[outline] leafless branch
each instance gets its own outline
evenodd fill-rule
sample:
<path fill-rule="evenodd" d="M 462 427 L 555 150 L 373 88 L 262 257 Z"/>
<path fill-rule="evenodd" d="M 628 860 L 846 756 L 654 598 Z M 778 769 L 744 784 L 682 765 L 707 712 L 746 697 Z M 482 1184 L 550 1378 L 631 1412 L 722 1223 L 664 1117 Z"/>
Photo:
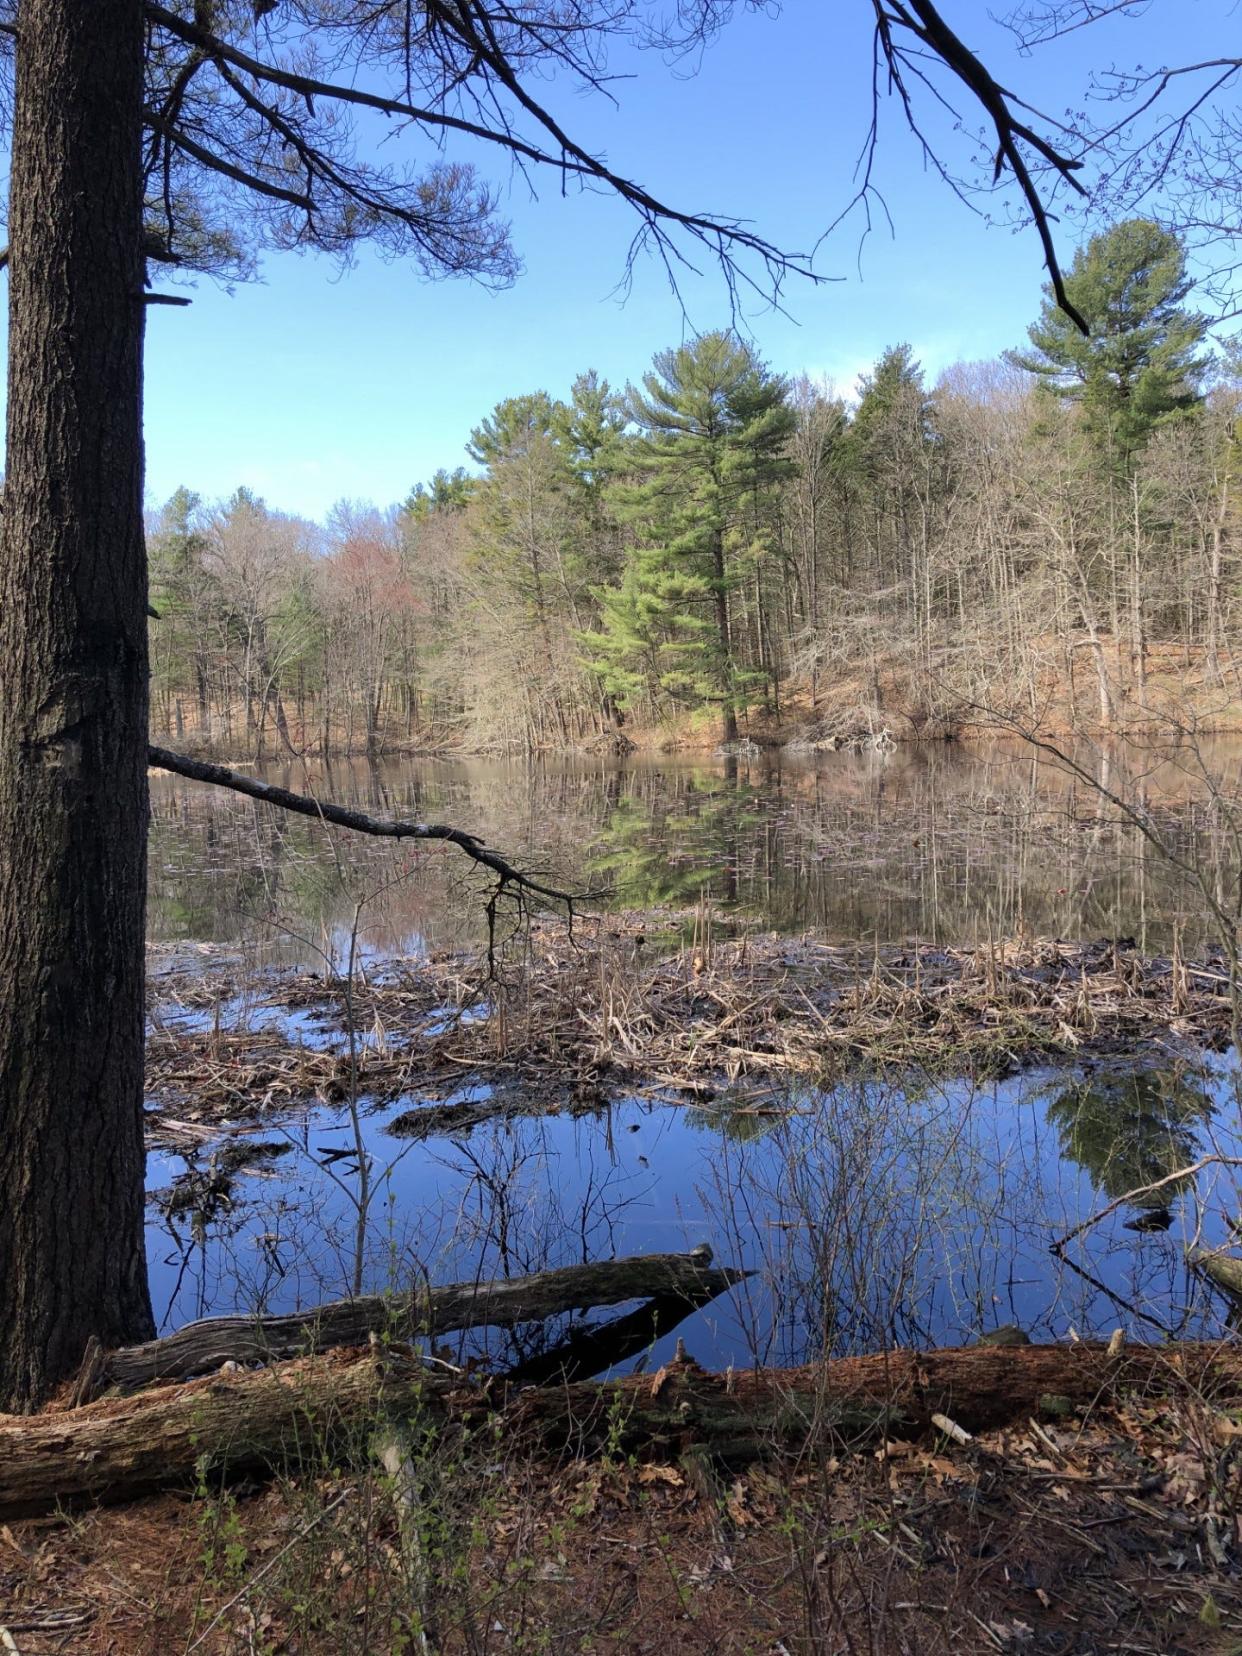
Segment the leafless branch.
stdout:
<path fill-rule="evenodd" d="M 451 34 L 464 50 L 482 87 L 474 94 L 477 107 L 482 96 L 496 117 L 493 124 L 452 114 L 439 105 L 431 107 L 371 90 L 350 80 L 330 81 L 255 56 L 154 0 L 147 0 L 146 13 L 151 23 L 215 63 L 228 88 L 265 121 L 282 142 L 302 148 L 278 113 L 238 80 L 234 70 L 258 86 L 277 87 L 300 96 L 313 113 L 316 99 L 335 105 L 359 107 L 436 132 L 456 133 L 501 148 L 519 163 L 556 170 L 564 178 L 603 185 L 626 201 L 643 220 L 636 244 L 653 238 L 669 269 L 671 259 L 688 264 L 670 244 L 668 226 L 706 246 L 727 272 L 731 294 L 739 281 L 771 298 L 791 271 L 815 282 L 823 280 L 805 255 L 785 253 L 737 220 L 674 208 L 576 143 L 519 79 L 511 58 L 484 12 L 473 7 L 436 5 L 427 11 L 438 35 Z M 165 129 L 170 140 L 199 162 L 269 195 L 280 188 L 242 177 L 214 152 L 188 139 L 183 123 Z M 497 86 L 554 142 L 550 148 L 520 136 L 495 102 Z M 534 40 L 536 54 L 561 56 L 555 42 L 543 41 L 528 19 L 514 19 L 513 27 Z M 763 288 L 737 264 L 737 255 L 753 255 L 767 273 Z M 381 216 L 402 217 L 379 191 L 366 204 Z M 589 86 L 598 81 L 589 62 L 576 55 L 569 63 Z M 315 170 L 320 177 L 329 169 L 321 153 Z M 291 203 L 310 212 L 304 195 Z"/>
<path fill-rule="evenodd" d="M 901 30 L 917 39 L 961 82 L 991 121 L 995 140 L 994 181 L 999 179 L 1006 165 L 1012 173 L 1039 235 L 1050 280 L 1059 306 L 1086 335 L 1090 329 L 1068 297 L 1052 231 L 1053 217 L 1024 152 L 1024 147 L 1034 152 L 1041 164 L 1080 195 L 1087 193 L 1075 175 L 1083 162 L 1066 155 L 1014 111 L 1025 106 L 995 80 L 976 54 L 969 49 L 928 0 L 873 0 L 877 37 L 894 89 L 902 100 L 908 124 L 927 154 L 931 150 L 917 123 L 905 84 L 905 71 L 923 74 L 912 62 L 912 52 L 901 44 L 894 30 Z"/>
<path fill-rule="evenodd" d="M 566 906 L 571 918 L 580 895 L 551 886 L 522 871 L 467 831 L 446 825 L 404 821 L 388 821 L 240 774 L 219 764 L 198 760 L 155 746 L 148 747 L 148 765 L 202 783 L 222 787 L 300 815 L 365 834 L 386 838 L 444 841 L 463 851 L 471 860 L 496 875 L 498 883 L 493 899 L 508 888 Z"/>
<path fill-rule="evenodd" d="M 1172 1187 L 1176 1189 L 1211 1166 L 1242 1167 L 1242 1158 L 1212 1152 L 1194 1163 L 1174 1170 L 1158 1179 L 1136 1187 L 1117 1197 L 1048 1246 L 1050 1251 L 1059 1255 L 1069 1243 L 1124 1206 L 1136 1204 L 1149 1197 Z"/>

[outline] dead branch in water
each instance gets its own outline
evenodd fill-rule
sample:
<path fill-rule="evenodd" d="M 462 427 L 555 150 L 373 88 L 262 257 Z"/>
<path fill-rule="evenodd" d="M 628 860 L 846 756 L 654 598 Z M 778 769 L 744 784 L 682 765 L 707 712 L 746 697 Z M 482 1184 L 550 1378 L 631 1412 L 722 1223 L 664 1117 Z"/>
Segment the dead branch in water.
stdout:
<path fill-rule="evenodd" d="M 1174 1170 L 1158 1179 L 1133 1188 L 1117 1197 L 1049 1245 L 1051 1252 L 1059 1255 L 1069 1243 L 1123 1207 L 1139 1204 L 1145 1198 L 1171 1188 L 1175 1191 L 1210 1166 L 1242 1167 L 1242 1158 L 1218 1153 L 1211 1153 L 1188 1165 Z"/>
<path fill-rule="evenodd" d="M 217 1316 L 188 1324 L 170 1336 L 108 1353 L 96 1367 L 96 1390 L 115 1384 L 127 1390 L 160 1380 L 175 1379 L 217 1368 L 226 1362 L 265 1363 L 340 1346 L 363 1344 L 373 1334 L 404 1340 L 421 1335 L 436 1336 L 470 1327 L 510 1327 L 578 1308 L 612 1305 L 638 1299 L 680 1300 L 685 1308 L 720 1295 L 750 1273 L 711 1266 L 711 1249 L 704 1245 L 689 1253 L 637 1256 L 540 1272 L 517 1278 L 444 1285 L 399 1296 L 363 1296 L 284 1316 Z"/>

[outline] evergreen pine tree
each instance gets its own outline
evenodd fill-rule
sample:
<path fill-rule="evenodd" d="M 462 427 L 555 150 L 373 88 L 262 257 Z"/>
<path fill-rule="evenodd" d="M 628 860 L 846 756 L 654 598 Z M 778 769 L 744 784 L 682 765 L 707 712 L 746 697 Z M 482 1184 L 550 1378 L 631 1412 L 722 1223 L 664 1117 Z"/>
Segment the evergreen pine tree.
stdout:
<path fill-rule="evenodd" d="M 450 513 L 462 511 L 476 492 L 478 480 L 466 472 L 465 467 L 457 467 L 451 473 L 444 468 L 437 470 L 428 484 L 417 482 L 401 509 L 404 516 L 414 521 L 422 521 L 437 513 Z"/>
<path fill-rule="evenodd" d="M 1085 337 L 1058 306 L 1049 286 L 1039 320 L 1028 329 L 1032 350 L 1008 353 L 1010 362 L 1036 375 L 1052 395 L 1079 404 L 1093 444 L 1118 474 L 1127 475 L 1156 425 L 1198 406 L 1206 358 L 1197 354 L 1207 334 L 1208 320 L 1183 306 L 1191 287 L 1179 239 L 1149 219 L 1126 220 L 1097 235 L 1080 249 L 1066 278 L 1066 293 L 1092 329 Z"/>
<path fill-rule="evenodd" d="M 759 557 L 764 550 L 763 505 L 793 468 L 786 451 L 794 423 L 785 380 L 771 373 L 746 345 L 729 332 L 717 331 L 658 354 L 641 390 L 630 388 L 629 413 L 640 433 L 631 450 L 638 478 L 616 491 L 616 509 L 636 535 L 619 589 L 602 597 L 601 632 L 587 642 L 606 689 L 624 703 L 632 701 L 644 682 L 689 706 L 719 708 L 723 741 L 738 739 L 737 708 L 759 676 L 742 668 L 733 638 L 730 596 L 748 567 L 744 553 Z"/>

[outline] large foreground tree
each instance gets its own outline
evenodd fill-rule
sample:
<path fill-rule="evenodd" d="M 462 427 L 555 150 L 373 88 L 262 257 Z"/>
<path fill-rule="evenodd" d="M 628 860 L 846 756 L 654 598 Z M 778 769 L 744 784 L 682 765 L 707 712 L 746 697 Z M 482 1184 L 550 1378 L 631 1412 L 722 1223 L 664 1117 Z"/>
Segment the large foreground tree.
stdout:
<path fill-rule="evenodd" d="M 142 1097 L 146 788 L 147 647 L 141 420 L 143 305 L 141 122 L 143 90 L 143 16 L 136 0 L 34 0 L 22 8 L 12 145 L 8 427 L 0 592 L 0 1405 L 28 1403 L 78 1363 L 89 1335 L 111 1345 L 152 1331 L 143 1249 Z"/>
<path fill-rule="evenodd" d="M 172 267 L 245 275 L 261 247 L 316 249 L 345 260 L 364 239 L 434 275 L 465 273 L 504 283 L 517 269 L 507 230 L 471 160 L 447 160 L 440 146 L 451 139 L 475 158 L 490 149 L 528 169 L 618 194 L 637 214 L 637 243 L 674 262 L 702 251 L 720 259 L 727 283 L 777 287 L 792 262 L 739 223 L 677 210 L 585 150 L 540 100 L 565 82 L 599 91 L 610 40 L 677 48 L 727 20 L 732 0 L 681 0 L 676 40 L 656 24 L 668 8 L 641 0 L 48 0 L 0 0 L 0 44 L 15 61 L 11 106 L 9 423 L 0 582 L 0 1407 L 29 1407 L 75 1367 L 92 1336 L 113 1345 L 151 1332 L 142 1250 L 142 988 L 146 827 L 147 577 L 142 528 L 141 359 L 144 315 L 155 273 Z M 875 3 L 877 54 L 904 95 L 934 56 L 982 111 L 1040 229 L 1055 286 L 1060 279 L 1031 165 L 1071 170 L 927 2 Z"/>

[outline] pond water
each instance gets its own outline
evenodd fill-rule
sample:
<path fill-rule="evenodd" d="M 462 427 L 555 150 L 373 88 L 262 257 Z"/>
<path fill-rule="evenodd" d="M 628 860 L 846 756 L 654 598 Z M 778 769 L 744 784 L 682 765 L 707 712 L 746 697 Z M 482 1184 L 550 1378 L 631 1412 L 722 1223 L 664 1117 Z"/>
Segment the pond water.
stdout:
<path fill-rule="evenodd" d="M 1045 1339 L 1126 1329 L 1136 1337 L 1220 1331 L 1225 1309 L 1185 1265 L 1187 1243 L 1227 1242 L 1242 1214 L 1235 1173 L 1220 1164 L 1168 1192 L 1168 1209 L 1121 1207 L 1054 1257 L 1049 1246 L 1128 1189 L 1208 1154 L 1241 1155 L 1237 1066 L 1170 1051 L 1164 1058 L 986 1080 L 860 1076 L 824 1091 L 772 1089 L 737 1106 L 622 1100 L 596 1116 L 532 1115 L 517 1084 L 502 1115 L 449 1135 L 403 1140 L 391 1127 L 420 1097 L 350 1112 L 328 1105 L 274 1119 L 244 1141 L 274 1147 L 235 1175 L 225 1197 L 201 1194 L 214 1149 L 149 1157 L 151 1201 L 148 1249 L 157 1314 L 167 1328 L 212 1311 L 309 1306 L 347 1291 L 507 1274 L 615 1255 L 711 1245 L 717 1260 L 755 1272 L 743 1286 L 687 1320 L 679 1331 L 702 1363 L 791 1362 L 820 1353 L 961 1342 L 1007 1322 Z M 1068 937 L 1133 936 L 1144 952 L 1208 942 L 1201 899 L 1091 788 L 1008 748 L 938 748 L 752 767 L 661 762 L 627 766 L 406 763 L 264 774 L 373 811 L 455 822 L 568 884 L 607 884 L 615 906 L 694 903 L 703 893 L 735 925 L 784 931 L 818 928 L 839 940 L 968 942 L 1025 930 Z M 354 929 L 364 960 L 474 945 L 482 935 L 478 884 L 449 847 L 421 851 L 337 833 L 224 794 L 153 777 L 152 939 L 199 945 L 202 960 L 340 968 Z M 1107 787 L 1145 802 L 1178 855 L 1194 857 L 1226 891 L 1232 876 L 1227 826 L 1184 756 L 1090 755 Z M 488 1356 L 521 1360 L 563 1329 L 489 1336 Z M 1232 789 L 1242 746 L 1220 742 L 1203 755 Z M 302 1014 L 291 1036 L 319 1046 L 338 1038 Z M 669 1331 L 655 1340 L 651 1362 L 672 1350 Z M 359 1154 L 365 1156 L 371 1191 L 359 1195 Z"/>
<path fill-rule="evenodd" d="M 379 814 L 446 822 L 481 835 L 520 865 L 549 869 L 565 884 L 606 886 L 613 906 L 694 903 L 702 893 L 750 922 L 784 932 L 817 927 L 835 940 L 969 942 L 1026 931 L 1069 938 L 1133 935 L 1144 952 L 1166 949 L 1177 926 L 1191 948 L 1207 935 L 1200 895 L 1092 787 L 1021 747 L 936 744 L 881 754 L 824 754 L 814 763 L 776 755 L 752 766 L 653 758 L 634 764 L 395 761 L 377 767 L 353 764 L 264 767 L 263 778 Z M 360 936 L 376 954 L 456 947 L 481 935 L 482 909 L 459 852 L 363 838 L 164 774 L 152 775 L 151 932 L 155 940 L 247 941 L 262 958 L 314 963 L 325 942 L 339 948 L 361 901 Z M 1216 739 L 1195 750 L 1076 749 L 1081 764 L 1104 786 L 1152 811 L 1171 847 L 1228 888 L 1234 845 L 1221 809 L 1204 791 L 1201 763 L 1232 798 L 1242 794 L 1242 740 Z"/>

